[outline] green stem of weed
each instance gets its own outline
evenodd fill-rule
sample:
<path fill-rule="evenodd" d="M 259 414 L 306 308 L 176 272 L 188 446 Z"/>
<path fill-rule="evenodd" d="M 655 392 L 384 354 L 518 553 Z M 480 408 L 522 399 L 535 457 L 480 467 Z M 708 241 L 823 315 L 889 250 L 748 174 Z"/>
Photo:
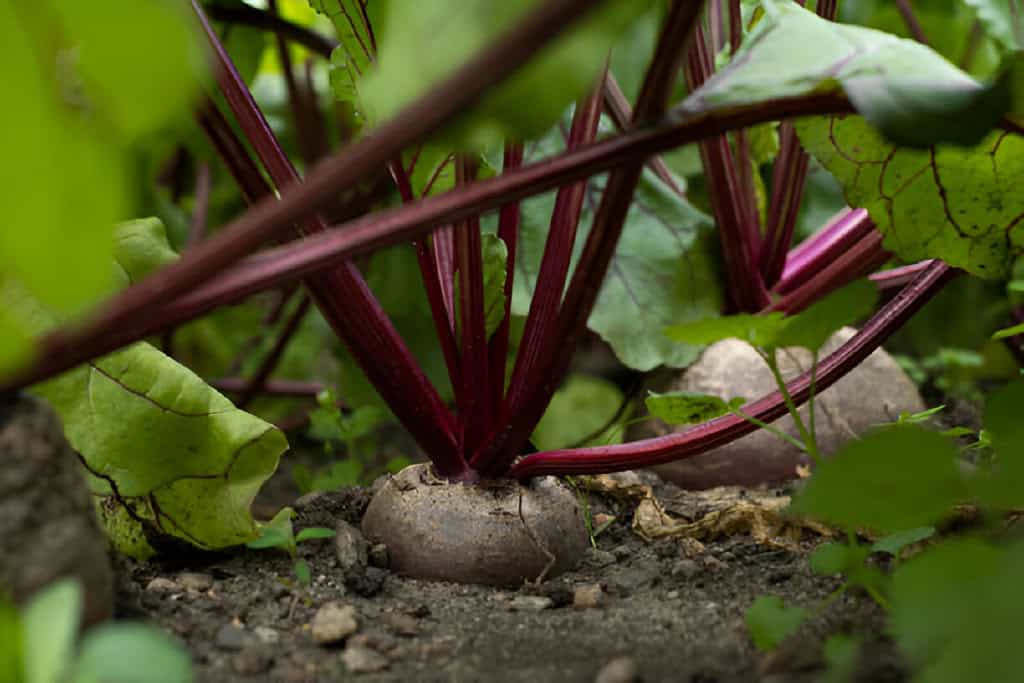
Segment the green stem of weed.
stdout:
<path fill-rule="evenodd" d="M 779 438 L 789 443 L 802 451 L 806 452 L 805 445 L 795 438 L 781 430 L 761 420 L 743 412 L 737 408 L 733 408 L 731 413 L 773 434 Z"/>
<path fill-rule="evenodd" d="M 776 350 L 767 351 L 759 349 L 759 353 L 767 364 L 778 386 L 785 405 L 796 425 L 804 445 L 804 449 L 807 453 L 816 467 L 820 465 L 820 455 L 812 434 L 808 431 L 807 427 L 799 413 L 780 370 L 777 360 Z"/>

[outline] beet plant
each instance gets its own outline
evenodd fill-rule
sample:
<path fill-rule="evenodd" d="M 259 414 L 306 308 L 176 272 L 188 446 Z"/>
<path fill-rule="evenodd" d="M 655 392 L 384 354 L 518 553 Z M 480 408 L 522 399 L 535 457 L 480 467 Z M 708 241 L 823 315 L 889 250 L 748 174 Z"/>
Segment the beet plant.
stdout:
<path fill-rule="evenodd" d="M 369 508 L 364 530 L 389 546 L 395 568 L 435 577 L 511 584 L 570 567 L 587 543 L 573 495 L 546 475 L 588 474 L 640 468 L 692 457 L 770 423 L 855 367 L 959 272 L 1006 279 L 1020 248 L 1020 202 L 1011 190 L 1020 174 L 1018 73 L 1011 53 L 1000 68 L 977 78 L 919 42 L 835 21 L 837 3 L 819 0 L 811 10 L 789 0 L 614 3 L 574 0 L 461 4 L 309 0 L 336 28 L 337 42 L 246 3 L 193 1 L 189 9 L 147 1 L 127 59 L 108 44 L 116 12 L 88 14 L 60 3 L 0 10 L 17 59 L 5 67 L 24 88 L 4 141 L 24 166 L 9 165 L 3 189 L 17 213 L 3 239 L 3 391 L 32 387 L 58 408 L 118 548 L 142 556 L 180 540 L 207 549 L 246 543 L 259 533 L 248 506 L 288 445 L 275 426 L 241 409 L 263 393 L 308 393 L 320 388 L 269 379 L 314 306 L 360 372 L 430 461 L 389 479 Z M 795 315 L 841 286 L 867 276 L 888 298 L 853 338 L 779 391 L 681 433 L 634 442 L 528 452 L 530 439 L 566 375 L 574 350 L 589 328 L 605 338 L 623 362 L 637 369 L 688 365 L 700 350 L 663 335 L 669 325 L 733 312 L 720 325 L 814 327 L 818 317 Z M 178 115 L 188 109 L 250 207 L 210 232 L 210 166 L 197 170 L 193 218 L 180 256 L 155 218 L 110 225 L 133 214 L 127 196 L 133 151 L 170 126 L 194 132 Z M 279 293 L 261 363 L 218 385 L 238 396 L 236 405 L 174 358 L 173 330 L 224 306 L 266 291 Z M 283 141 L 246 86 L 245 65 L 228 51 L 240 28 L 274 30 L 296 139 Z M 811 155 L 840 182 L 850 207 L 793 247 Z M 424 365 L 381 302 L 417 298 L 429 320 L 448 389 Z M 328 58 L 339 125 L 326 127 L 311 76 L 297 79 L 289 40 Z M 688 203 L 684 184 L 658 155 L 696 144 L 711 217 Z M 657 27 L 643 76 L 633 86 L 614 78 L 622 38 L 644 24 Z M 165 172 L 173 189 L 182 175 L 172 156 Z M 843 321 L 862 313 L 837 302 Z M 284 143 L 298 147 L 303 177 Z M 41 177 L 62 185 L 43 194 Z M 554 190 L 546 205 L 528 198 Z M 345 140 L 332 152 L 329 130 Z M 162 335 L 165 352 L 145 340 Z"/>

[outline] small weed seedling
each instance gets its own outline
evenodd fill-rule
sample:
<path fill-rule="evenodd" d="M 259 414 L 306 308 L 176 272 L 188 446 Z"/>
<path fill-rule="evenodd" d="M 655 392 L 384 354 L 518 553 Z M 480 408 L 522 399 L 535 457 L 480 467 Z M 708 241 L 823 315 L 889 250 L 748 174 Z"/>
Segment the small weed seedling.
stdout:
<path fill-rule="evenodd" d="M 298 534 L 294 533 L 292 521 L 295 515 L 294 509 L 285 506 L 271 520 L 260 526 L 260 537 L 246 544 L 249 549 L 277 549 L 285 551 L 294 561 L 293 570 L 297 581 L 303 585 L 309 585 L 311 579 L 310 568 L 304 560 L 296 559 L 297 553 L 297 544 L 308 540 L 333 538 L 336 534 L 334 530 L 322 527 L 308 527 L 301 530 Z"/>

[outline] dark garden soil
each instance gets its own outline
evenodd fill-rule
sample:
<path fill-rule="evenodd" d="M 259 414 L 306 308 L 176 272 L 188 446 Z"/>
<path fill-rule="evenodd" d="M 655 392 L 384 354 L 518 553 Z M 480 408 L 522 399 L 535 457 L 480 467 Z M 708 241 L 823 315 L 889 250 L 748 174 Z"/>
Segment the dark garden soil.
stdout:
<path fill-rule="evenodd" d="M 245 551 L 166 564 L 123 562 L 118 594 L 118 616 L 150 618 L 187 642 L 202 682 L 211 683 L 270 681 L 579 681 L 583 682 L 672 681 L 703 683 L 735 681 L 814 681 L 822 674 L 822 638 L 834 633 L 856 633 L 867 637 L 857 681 L 903 681 L 899 660 L 881 634 L 883 615 L 865 596 L 853 595 L 834 600 L 771 656 L 756 651 L 744 623 L 744 612 L 758 595 L 770 594 L 813 609 L 839 585 L 839 578 L 817 577 L 807 567 L 806 555 L 822 538 L 808 529 L 797 540 L 794 529 L 764 529 L 739 519 L 706 533 L 703 542 L 677 535 L 646 542 L 631 526 L 640 496 L 590 493 L 591 515 L 599 522 L 616 516 L 576 572 L 515 590 L 413 580 L 389 573 L 379 547 L 369 553 L 369 565 L 342 570 L 352 559 L 351 549 L 330 539 L 300 543 L 299 555 L 313 570 L 310 586 L 295 583 L 291 558 L 279 551 Z M 657 482 L 653 494 L 675 522 L 705 520 L 717 508 L 757 510 L 761 501 L 786 494 L 781 490 L 694 494 Z M 315 494 L 296 501 L 296 528 L 358 523 L 370 496 L 365 489 L 353 488 L 334 493 Z"/>

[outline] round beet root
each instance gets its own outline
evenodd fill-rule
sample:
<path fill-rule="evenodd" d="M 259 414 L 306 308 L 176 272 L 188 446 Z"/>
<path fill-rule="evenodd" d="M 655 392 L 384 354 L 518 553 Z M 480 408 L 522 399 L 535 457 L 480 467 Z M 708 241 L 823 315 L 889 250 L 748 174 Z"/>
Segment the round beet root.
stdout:
<path fill-rule="evenodd" d="M 552 477 L 541 478 L 524 485 L 509 481 L 487 482 L 476 485 L 450 483 L 435 476 L 428 465 L 411 465 L 387 480 L 371 501 L 362 522 L 363 532 L 370 541 L 387 545 L 390 569 L 404 575 L 420 578 L 511 587 L 540 578 L 549 578 L 574 567 L 583 555 L 588 545 L 583 518 L 574 494 Z"/>
<path fill-rule="evenodd" d="M 878 349 L 856 368 L 815 399 L 815 424 L 818 444 L 823 456 L 833 453 L 850 440 L 861 435 L 873 426 L 895 420 L 901 411 L 920 412 L 925 407 L 915 384 L 883 349 Z M 662 477 L 685 488 L 701 489 L 724 485 L 750 485 L 781 482 L 795 477 L 798 465 L 808 464 L 807 457 L 792 445 L 764 430 L 759 431 L 703 454 L 654 468 Z M 684 391 L 715 395 L 726 399 L 741 396 L 749 400 L 755 400 L 775 390 L 776 385 L 766 364 L 747 343 L 730 339 L 709 346 L 698 360 L 663 391 Z M 779 350 L 780 367 L 787 380 L 810 368 L 812 356 L 806 349 Z M 820 357 L 826 356 L 852 337 L 857 330 L 845 327 L 832 336 L 820 351 Z M 642 423 L 631 438 L 641 438 L 669 433 L 672 428 L 659 421 Z M 772 425 L 799 439 L 798 431 L 791 417 L 784 416 Z M 799 411 L 806 424 L 810 412 L 805 404 Z"/>

